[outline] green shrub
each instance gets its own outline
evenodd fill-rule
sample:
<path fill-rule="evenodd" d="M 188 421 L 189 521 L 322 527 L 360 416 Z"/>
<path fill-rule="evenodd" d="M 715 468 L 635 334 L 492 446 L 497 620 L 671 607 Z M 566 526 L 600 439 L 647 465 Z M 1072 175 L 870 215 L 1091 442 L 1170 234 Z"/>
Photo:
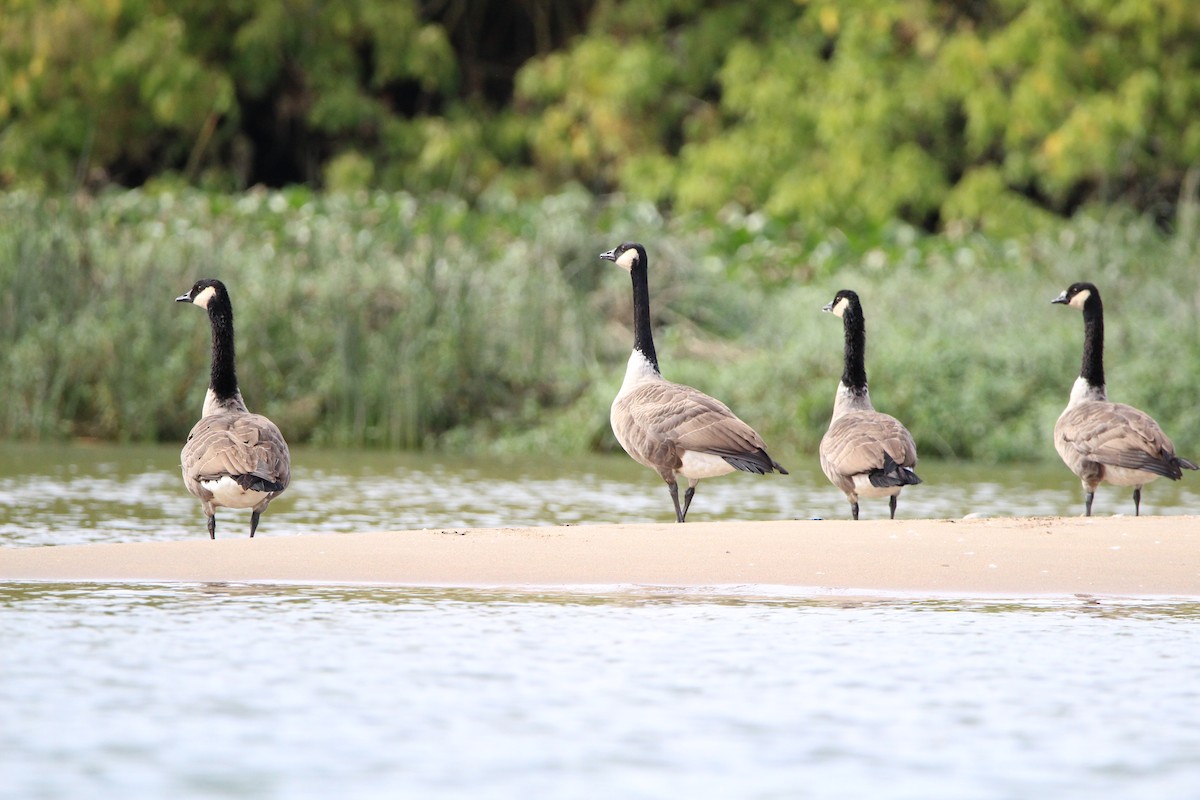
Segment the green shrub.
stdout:
<path fill-rule="evenodd" d="M 855 237 L 901 220 L 926 230 L 981 230 L 1000 237 L 1024 236 L 1089 204 L 1119 202 L 1168 224 L 1196 187 L 1186 176 L 1200 161 L 1200 16 L 1187 0 L 939 2 L 846 2 L 574 0 L 547 3 L 420 3 L 415 0 L 178 2 L 47 0 L 6 4 L 0 38 L 0 188 L 137 186 L 166 177 L 187 185 L 238 191 L 258 184 L 456 194 L 475 199 L 496 188 L 535 197 L 578 183 L 599 196 L 614 191 L 655 202 L 662 210 L 718 215 L 732 205 L 801 228 L 805 239 L 836 225 Z"/>
<path fill-rule="evenodd" d="M 1110 393 L 1152 412 L 1186 455 L 1200 456 L 1200 418 L 1194 400 L 1200 341 L 1197 238 L 1165 235 L 1147 219 L 1122 211 L 1097 211 L 1018 241 L 977 234 L 929 237 L 904 224 L 883 225 L 870 237 L 804 236 L 768 217 L 725 209 L 719 217 L 660 215 L 653 204 L 614 198 L 603 204 L 577 188 L 529 202 L 495 189 L 473 206 L 459 199 L 373 192 L 316 194 L 303 190 L 227 195 L 163 189 L 67 199 L 27 193 L 0 194 L 0 359 L 0 437 L 180 441 L 197 417 L 208 377 L 209 331 L 204 314 L 172 302 L 199 277 L 219 277 L 229 284 L 236 313 L 240 380 L 248 405 L 273 417 L 293 443 L 535 452 L 614 450 L 607 409 L 619 386 L 632 339 L 629 277 L 596 256 L 623 240 L 642 240 L 649 249 L 656 342 L 665 375 L 720 397 L 762 433 L 783 464 L 811 458 L 826 427 L 841 366 L 841 321 L 819 310 L 839 288 L 854 288 L 863 297 L 868 329 L 867 367 L 876 406 L 907 422 L 923 455 L 998 461 L 1054 458 L 1049 433 L 1079 369 L 1082 335 L 1079 314 L 1048 303 L 1073 280 L 1094 280 L 1106 302 Z"/>

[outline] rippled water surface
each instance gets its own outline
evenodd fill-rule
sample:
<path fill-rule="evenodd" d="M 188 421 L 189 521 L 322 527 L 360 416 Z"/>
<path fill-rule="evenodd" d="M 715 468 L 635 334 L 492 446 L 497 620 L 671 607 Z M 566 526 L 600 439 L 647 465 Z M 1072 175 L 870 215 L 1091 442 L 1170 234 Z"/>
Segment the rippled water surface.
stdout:
<path fill-rule="evenodd" d="M 1200 602 L 1102 598 L 940 601 L 770 594 L 759 596 L 616 588 L 585 593 L 353 587 L 0 583 L 0 798 L 609 798 L 1081 798 L 1200 798 Z M 657 477 L 625 459 L 458 459 L 296 450 L 293 487 L 265 515 L 260 536 L 434 527 L 587 524 L 672 519 L 669 497 Z M 0 546 L 197 539 L 206 535 L 199 504 L 181 487 L 177 448 L 0 445 Z M 1078 485 L 1063 468 L 989 468 L 931 462 L 920 469 L 927 484 L 905 491 L 901 517 L 1079 513 Z M 846 504 L 812 465 L 790 464 L 792 476 L 734 476 L 701 483 L 691 515 L 696 519 L 844 517 Z M 1192 485 L 1158 483 L 1146 489 L 1147 511 L 1180 515 L 1200 507 Z M 246 536 L 247 513 L 222 512 L 217 536 Z M 1100 513 L 1131 511 L 1124 490 L 1101 490 Z M 864 517 L 883 517 L 887 504 L 867 502 Z"/>
<path fill-rule="evenodd" d="M 675 515 L 665 486 L 657 475 L 623 456 L 478 458 L 300 449 L 293 450 L 293 484 L 267 511 L 258 532 L 263 536 L 445 527 L 480 527 L 672 521 Z M 182 488 L 178 447 L 140 447 L 0 444 L 0 544 L 31 545 L 179 539 L 206 535 L 205 522 L 198 502 Z M 924 484 L 906 489 L 899 502 L 900 518 L 960 518 L 969 514 L 1000 515 L 1082 514 L 1079 482 L 1060 464 L 996 467 L 928 461 L 919 465 Z M 700 482 L 688 520 L 847 518 L 849 506 L 813 463 L 787 462 L 791 475 L 752 476 L 740 473 Z M 1200 507 L 1200 479 L 1177 482 L 1158 480 L 1143 491 L 1143 509 L 1149 514 L 1195 514 Z M 1094 507 L 1098 514 L 1133 513 L 1130 489 L 1101 487 Z M 248 535 L 249 511 L 219 510 L 217 537 Z M 862 500 L 862 518 L 885 518 L 887 500 Z"/>
<path fill-rule="evenodd" d="M 612 798 L 1186 798 L 1200 796 L 1199 604 L 1070 600 L 1014 602 L 695 596 L 677 592 L 616 591 L 600 594 L 207 585 L 92 586 L 0 584 L 0 770 L 5 798 L 357 798 L 361 797 Z"/>

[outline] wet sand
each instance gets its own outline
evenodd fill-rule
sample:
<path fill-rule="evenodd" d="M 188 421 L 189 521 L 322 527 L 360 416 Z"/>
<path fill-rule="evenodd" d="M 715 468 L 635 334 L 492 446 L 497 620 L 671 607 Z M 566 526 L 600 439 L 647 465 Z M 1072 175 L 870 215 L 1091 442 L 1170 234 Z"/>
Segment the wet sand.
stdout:
<path fill-rule="evenodd" d="M 655 586 L 693 589 L 768 586 L 815 590 L 1020 596 L 1069 594 L 1200 596 L 1200 516 L 1083 518 L 1004 518 L 953 520 L 775 521 L 434 530 L 217 539 L 212 541 L 181 532 L 179 541 L 0 549 L 0 580 L 171 582 L 247 582 L 372 583 L 409 586 L 520 587 Z"/>

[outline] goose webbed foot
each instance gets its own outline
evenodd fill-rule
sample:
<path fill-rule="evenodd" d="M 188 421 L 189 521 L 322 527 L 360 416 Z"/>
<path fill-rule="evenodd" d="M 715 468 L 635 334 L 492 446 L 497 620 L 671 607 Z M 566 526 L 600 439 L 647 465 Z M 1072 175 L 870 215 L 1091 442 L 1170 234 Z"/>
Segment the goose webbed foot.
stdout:
<path fill-rule="evenodd" d="M 1085 516 L 1090 517 L 1092 514 L 1092 505 L 1094 496 L 1094 492 L 1085 492 Z"/>
<path fill-rule="evenodd" d="M 211 539 L 215 540 L 215 515 L 207 517 L 207 528 Z"/>
<path fill-rule="evenodd" d="M 897 506 L 898 496 L 893 494 L 889 499 L 890 518 L 894 520 Z"/>
<path fill-rule="evenodd" d="M 260 511 L 252 511 L 251 518 L 250 533 L 250 537 L 253 538 L 259 523 L 261 515 Z"/>
<path fill-rule="evenodd" d="M 1133 497 L 1135 505 L 1135 516 L 1140 516 L 1141 487 L 1135 487 L 1133 493 Z"/>

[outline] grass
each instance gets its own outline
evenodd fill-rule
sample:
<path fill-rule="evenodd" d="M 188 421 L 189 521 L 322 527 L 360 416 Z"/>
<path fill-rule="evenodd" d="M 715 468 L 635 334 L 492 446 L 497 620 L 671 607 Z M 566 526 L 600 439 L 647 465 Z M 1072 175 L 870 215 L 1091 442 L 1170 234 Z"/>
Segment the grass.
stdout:
<path fill-rule="evenodd" d="M 209 335 L 203 313 L 172 302 L 199 277 L 220 277 L 230 287 L 237 323 L 239 374 L 248 405 L 274 418 L 290 441 L 346 446 L 571 453 L 616 448 L 606 419 L 631 343 L 628 277 L 595 256 L 623 240 L 639 239 L 649 246 L 657 347 L 666 376 L 719 396 L 761 432 L 780 461 L 811 458 L 826 426 L 841 363 L 841 321 L 819 310 L 839 288 L 854 288 L 863 298 L 868 328 L 867 365 L 876 406 L 907 422 L 923 455 L 1001 461 L 1055 458 L 1049 434 L 1078 370 L 1082 336 L 1080 314 L 1048 303 L 1072 280 L 1093 279 L 1105 294 L 1109 395 L 1152 412 L 1186 457 L 1200 457 L 1200 241 L 1194 231 L 1167 236 L 1144 220 L 1113 210 L 1079 217 L 1053 233 L 1004 242 L 972 234 L 930 238 L 898 225 L 852 239 L 839 232 L 782 230 L 761 217 L 729 211 L 714 219 L 664 218 L 651 207 L 569 191 L 531 202 L 495 195 L 472 207 L 453 197 L 414 198 L 403 194 L 320 195 L 299 190 L 241 195 L 138 191 L 74 198 L 12 193 L 0 197 L 0 437 L 30 439 L 181 440 L 197 417 L 207 380 Z"/>

